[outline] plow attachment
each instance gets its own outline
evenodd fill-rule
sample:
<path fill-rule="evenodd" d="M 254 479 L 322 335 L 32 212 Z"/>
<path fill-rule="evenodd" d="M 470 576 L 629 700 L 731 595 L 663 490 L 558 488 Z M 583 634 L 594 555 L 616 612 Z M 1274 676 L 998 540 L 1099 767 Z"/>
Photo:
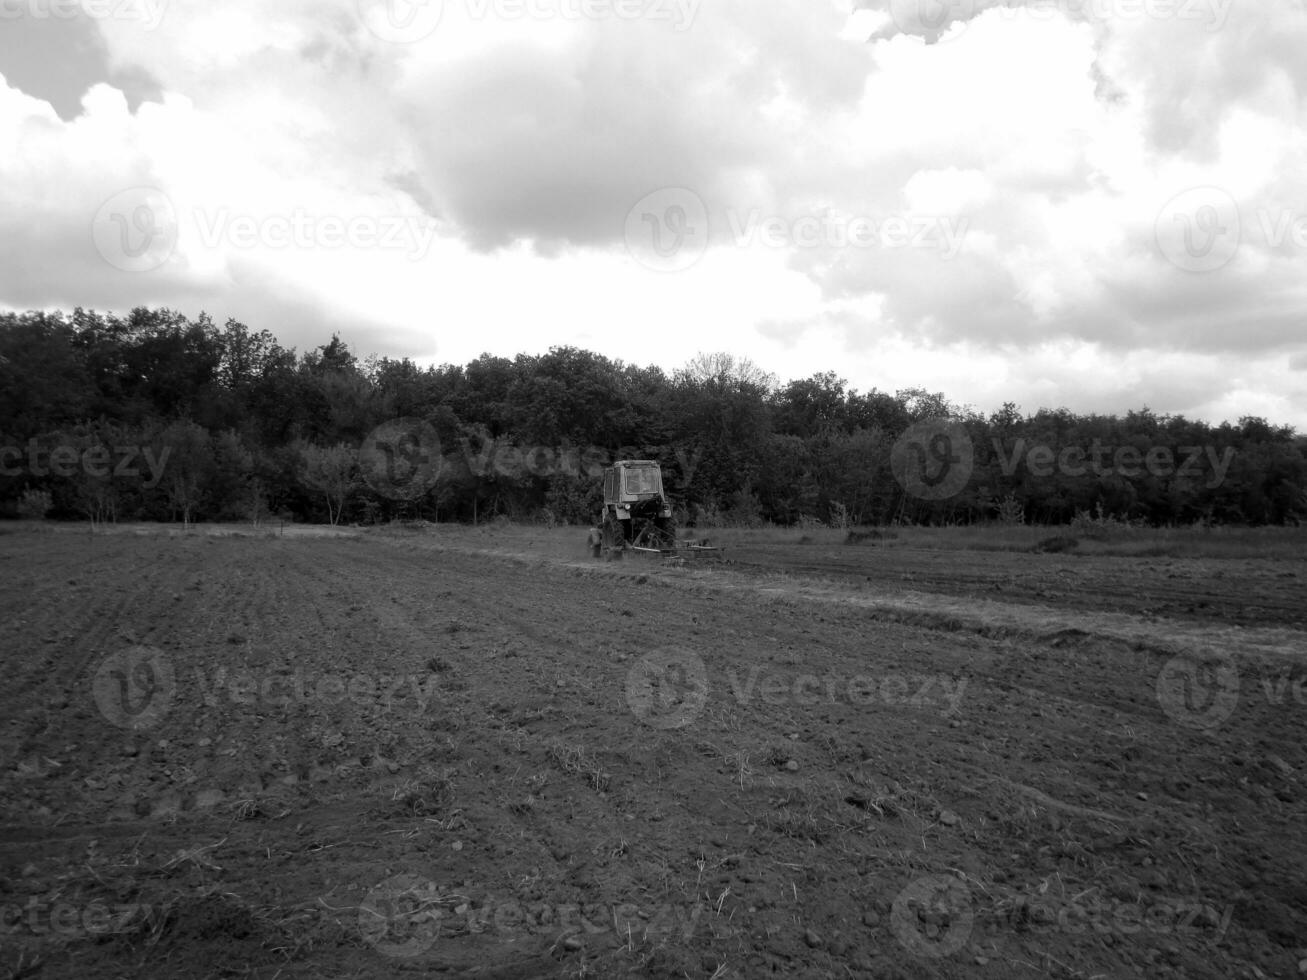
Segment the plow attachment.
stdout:
<path fill-rule="evenodd" d="M 654 547 L 646 545 L 631 544 L 616 553 L 619 558 L 622 550 L 636 555 L 674 562 L 683 562 L 687 560 L 720 560 L 724 550 L 705 541 L 679 541 L 668 547 Z"/>
<path fill-rule="evenodd" d="M 648 558 L 654 558 L 669 562 L 680 563 L 687 561 L 721 560 L 723 549 L 703 541 L 688 541 L 679 541 L 669 547 L 655 547 L 647 545 L 629 544 L 624 548 L 615 549 L 611 555 L 617 559 L 626 553 Z"/>
<path fill-rule="evenodd" d="M 678 563 L 693 561 L 721 559 L 723 548 L 711 544 L 708 539 L 677 538 L 672 530 L 652 520 L 647 522 L 638 522 L 631 537 L 627 540 L 620 525 L 602 528 L 602 544 L 595 554 L 610 559 L 620 559 L 626 554 Z"/>

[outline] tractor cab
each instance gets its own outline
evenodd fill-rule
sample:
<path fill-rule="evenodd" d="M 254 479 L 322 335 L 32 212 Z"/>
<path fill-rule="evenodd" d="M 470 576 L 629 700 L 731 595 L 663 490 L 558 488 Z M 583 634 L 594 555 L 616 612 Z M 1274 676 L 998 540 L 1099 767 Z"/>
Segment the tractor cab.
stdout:
<path fill-rule="evenodd" d="M 665 507 L 660 464 L 652 461 L 637 460 L 633 461 L 620 461 L 605 470 L 604 499 L 605 507 L 612 505 L 624 510 L 629 510 L 631 505 L 656 500 L 663 504 L 667 512 L 664 516 L 670 516 L 670 509 Z"/>

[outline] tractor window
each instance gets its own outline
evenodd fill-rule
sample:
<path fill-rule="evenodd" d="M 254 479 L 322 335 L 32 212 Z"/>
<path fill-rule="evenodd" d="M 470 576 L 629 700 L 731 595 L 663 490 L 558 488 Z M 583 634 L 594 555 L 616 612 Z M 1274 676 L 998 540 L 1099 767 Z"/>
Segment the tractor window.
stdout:
<path fill-rule="evenodd" d="M 625 493 L 630 494 L 658 493 L 661 491 L 659 470 L 651 468 L 643 468 L 627 469 L 625 475 Z"/>

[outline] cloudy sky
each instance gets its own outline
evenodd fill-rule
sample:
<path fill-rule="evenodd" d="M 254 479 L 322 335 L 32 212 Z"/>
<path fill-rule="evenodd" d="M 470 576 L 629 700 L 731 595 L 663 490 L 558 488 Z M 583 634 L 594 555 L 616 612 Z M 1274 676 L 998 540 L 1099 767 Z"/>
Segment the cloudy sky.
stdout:
<path fill-rule="evenodd" d="M 786 380 L 833 369 L 859 389 L 924 386 L 989 412 L 1002 403 L 1119 412 L 1140 406 L 1218 421 L 1252 413 L 1307 430 L 1307 5 L 1300 0 L 1012 0 L 278 0 L 0 0 L 0 308 L 159 306 L 241 320 L 303 350 L 339 333 L 356 350 L 444 363 L 573 345 L 673 369 L 701 350 L 735 352 Z"/>

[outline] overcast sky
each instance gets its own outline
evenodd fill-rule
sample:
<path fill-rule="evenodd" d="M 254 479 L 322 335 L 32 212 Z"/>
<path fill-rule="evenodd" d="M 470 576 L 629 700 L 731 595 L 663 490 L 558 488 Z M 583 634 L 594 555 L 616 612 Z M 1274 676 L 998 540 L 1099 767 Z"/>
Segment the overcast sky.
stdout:
<path fill-rule="evenodd" d="M 15 309 L 162 305 L 269 329 L 287 346 L 318 347 L 337 330 L 353 349 L 438 363 L 575 345 L 636 363 L 678 367 L 700 350 L 741 354 L 785 380 L 833 369 L 857 389 L 926 386 L 988 413 L 1003 403 L 1114 412 L 1140 407 L 1217 421 L 1252 414 L 1307 430 L 1307 56 L 1307 6 L 1300 0 L 1084 0 L 1026 4 L 952 0 L 679 0 L 0 0 L 0 306 Z"/>

